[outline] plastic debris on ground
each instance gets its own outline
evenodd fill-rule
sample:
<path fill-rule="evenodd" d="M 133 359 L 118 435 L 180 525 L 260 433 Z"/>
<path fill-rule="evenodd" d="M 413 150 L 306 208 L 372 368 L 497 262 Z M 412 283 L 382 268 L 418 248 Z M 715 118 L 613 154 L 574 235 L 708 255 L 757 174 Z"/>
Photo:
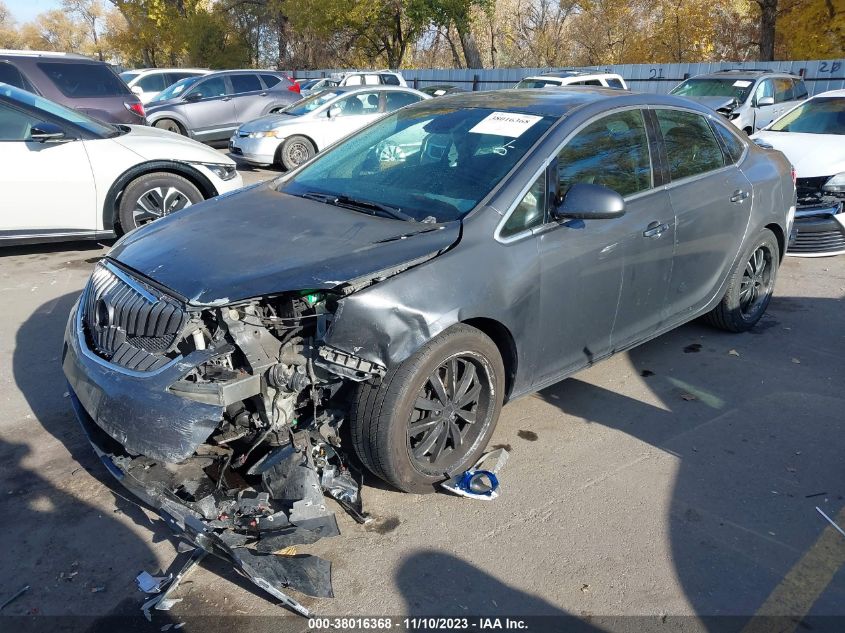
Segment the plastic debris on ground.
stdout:
<path fill-rule="evenodd" d="M 498 474 L 507 462 L 509 454 L 503 447 L 483 455 L 470 469 L 453 476 L 440 484 L 443 488 L 457 495 L 468 498 L 489 501 L 498 497 L 500 484 L 498 478 Z"/>

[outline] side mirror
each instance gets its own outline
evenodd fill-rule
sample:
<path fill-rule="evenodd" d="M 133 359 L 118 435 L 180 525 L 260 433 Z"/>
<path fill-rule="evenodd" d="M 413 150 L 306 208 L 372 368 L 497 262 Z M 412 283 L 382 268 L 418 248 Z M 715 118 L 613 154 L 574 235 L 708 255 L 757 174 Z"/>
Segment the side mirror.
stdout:
<path fill-rule="evenodd" d="M 139 96 L 143 94 L 143 90 L 140 86 L 136 85 L 131 88 L 131 92 Z"/>
<path fill-rule="evenodd" d="M 197 102 L 203 98 L 202 94 L 198 92 L 191 92 L 184 97 L 184 101 L 189 102 Z"/>
<path fill-rule="evenodd" d="M 47 122 L 40 122 L 32 126 L 30 134 L 30 140 L 41 143 L 56 142 L 66 140 L 66 133 L 62 128 L 55 124 Z"/>
<path fill-rule="evenodd" d="M 343 110 L 338 105 L 334 105 L 329 108 L 327 114 L 328 118 L 336 118 L 340 116 Z"/>
<path fill-rule="evenodd" d="M 557 205 L 553 212 L 556 219 L 611 219 L 621 217 L 625 212 L 625 202 L 620 194 L 604 186 L 585 183 L 576 183 L 571 186 Z"/>
<path fill-rule="evenodd" d="M 762 97 L 757 100 L 756 105 L 758 107 L 769 106 L 774 105 L 774 98 L 770 96 L 765 96 L 767 97 Z"/>

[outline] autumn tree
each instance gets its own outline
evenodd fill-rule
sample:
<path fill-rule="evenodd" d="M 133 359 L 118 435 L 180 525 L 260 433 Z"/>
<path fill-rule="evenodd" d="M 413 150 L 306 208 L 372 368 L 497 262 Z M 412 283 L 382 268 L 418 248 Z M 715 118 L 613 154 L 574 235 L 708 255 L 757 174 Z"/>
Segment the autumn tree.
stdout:
<path fill-rule="evenodd" d="M 21 30 L 21 42 L 23 47 L 29 49 L 76 53 L 82 53 L 88 40 L 88 33 L 85 25 L 75 20 L 64 11 L 57 9 L 53 9 L 40 14 L 32 21 L 24 25 Z"/>
<path fill-rule="evenodd" d="M 17 48 L 21 45 L 17 24 L 7 6 L 0 0 L 0 48 Z"/>

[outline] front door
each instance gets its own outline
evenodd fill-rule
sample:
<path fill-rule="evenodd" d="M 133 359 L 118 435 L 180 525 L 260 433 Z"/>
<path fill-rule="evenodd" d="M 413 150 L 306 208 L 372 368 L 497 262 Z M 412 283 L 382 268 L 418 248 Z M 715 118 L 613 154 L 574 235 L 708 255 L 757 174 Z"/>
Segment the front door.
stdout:
<path fill-rule="evenodd" d="M 766 105 L 760 105 L 760 100 L 768 98 L 774 99 L 774 85 L 771 79 L 763 79 L 758 85 L 755 92 L 753 104 L 755 109 L 754 114 L 754 132 L 766 126 L 774 120 L 776 107 L 774 103 Z"/>
<path fill-rule="evenodd" d="M 724 157 L 722 150 L 706 118 L 698 113 L 679 110 L 657 109 L 655 113 L 664 142 L 671 180 L 668 192 L 676 218 L 676 248 L 667 308 L 674 317 L 683 317 L 701 308 L 712 298 L 731 267 L 746 231 L 751 203 L 751 185 L 739 169 Z"/>
<path fill-rule="evenodd" d="M 320 149 L 332 144 L 369 124 L 381 116 L 380 109 L 380 94 L 378 90 L 368 92 L 357 92 L 334 103 L 330 109 L 333 114 L 318 132 Z"/>
<path fill-rule="evenodd" d="M 541 331 L 547 341 L 563 341 L 560 346 L 546 345 L 540 352 L 538 362 L 538 382 L 545 382 L 557 375 L 583 367 L 607 355 L 625 342 L 642 337 L 655 330 L 662 318 L 666 289 L 672 266 L 674 220 L 664 192 L 655 189 L 650 149 L 643 114 L 640 109 L 626 109 L 599 118 L 585 126 L 568 141 L 556 159 L 560 195 L 575 183 L 601 184 L 618 192 L 626 198 L 626 213 L 621 218 L 602 220 L 572 220 L 543 227 L 539 242 L 541 269 Z"/>
<path fill-rule="evenodd" d="M 228 137 L 232 129 L 237 128 L 234 102 L 231 95 L 231 89 L 224 77 L 219 75 L 200 81 L 186 93 L 182 107 L 189 127 L 193 132 L 193 136 L 200 140 L 211 140 Z"/>
<path fill-rule="evenodd" d="M 44 143 L 33 141 L 30 136 L 31 131 L 41 120 L 6 103 L 0 103 L 0 154 L 3 166 L 0 172 L 0 238 L 27 235 L 60 235 L 93 231 L 97 224 L 96 194 L 92 169 L 82 140 L 66 140 Z"/>

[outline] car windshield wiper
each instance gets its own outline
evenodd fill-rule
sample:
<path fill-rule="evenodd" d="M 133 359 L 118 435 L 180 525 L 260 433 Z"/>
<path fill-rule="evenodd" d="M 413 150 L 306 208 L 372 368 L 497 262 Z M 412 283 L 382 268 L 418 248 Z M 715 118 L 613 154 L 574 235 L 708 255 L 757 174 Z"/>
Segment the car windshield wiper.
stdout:
<path fill-rule="evenodd" d="M 306 192 L 300 195 L 302 197 L 316 200 L 324 203 L 362 211 L 373 215 L 382 214 L 395 219 L 414 222 L 418 221 L 415 218 L 403 212 L 399 208 L 377 202 L 359 199 L 344 195 L 329 194 L 318 192 Z"/>

